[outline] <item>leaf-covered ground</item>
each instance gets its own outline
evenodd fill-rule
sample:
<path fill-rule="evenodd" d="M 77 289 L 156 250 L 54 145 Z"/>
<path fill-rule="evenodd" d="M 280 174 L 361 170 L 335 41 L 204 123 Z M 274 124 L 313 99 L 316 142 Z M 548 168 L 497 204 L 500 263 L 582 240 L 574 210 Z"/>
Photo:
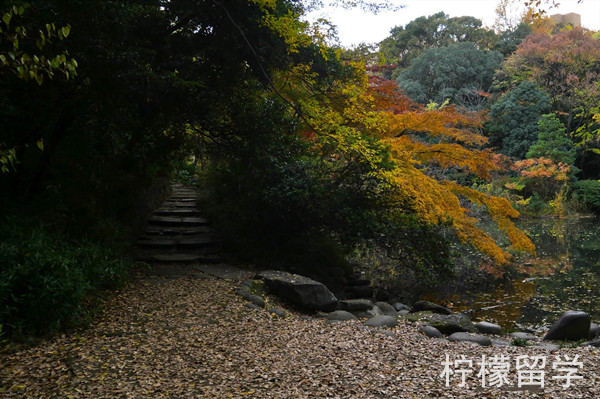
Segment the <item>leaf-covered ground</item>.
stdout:
<path fill-rule="evenodd" d="M 391 336 L 363 328 L 360 323 L 328 324 L 322 319 L 309 319 L 287 308 L 287 319 L 271 318 L 265 310 L 250 310 L 234 292 L 240 281 L 184 278 L 172 281 L 140 278 L 113 296 L 105 305 L 103 315 L 89 329 L 78 334 L 63 335 L 34 347 L 17 352 L 0 354 L 0 398 L 324 398 L 350 398 L 521 397 L 526 398 L 555 397 L 600 398 L 600 351 L 589 348 L 563 349 L 556 351 L 529 347 L 487 348 L 426 338 L 419 334 L 416 326 L 401 321 Z M 453 375 L 448 388 L 440 375 L 446 353 L 452 358 L 462 355 L 476 363 L 483 355 L 542 355 L 548 358 L 546 385 L 542 391 L 512 391 L 505 388 L 482 388 L 476 366 L 465 387 L 459 387 L 459 377 Z M 583 363 L 582 380 L 575 380 L 569 389 L 562 388 L 559 381 L 550 378 L 552 360 L 556 354 L 572 356 L 578 354 Z M 514 385 L 517 379 L 513 369 L 509 375 Z M 281 307 L 272 299 L 269 305 Z"/>

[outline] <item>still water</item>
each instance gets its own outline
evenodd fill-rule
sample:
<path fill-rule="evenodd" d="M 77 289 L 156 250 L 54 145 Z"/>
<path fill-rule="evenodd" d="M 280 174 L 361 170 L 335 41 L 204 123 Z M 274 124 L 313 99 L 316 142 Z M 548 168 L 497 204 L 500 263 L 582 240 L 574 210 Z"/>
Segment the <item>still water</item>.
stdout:
<path fill-rule="evenodd" d="M 522 220 L 518 222 L 519 227 L 528 234 L 537 247 L 537 258 L 523 259 L 518 267 L 519 272 L 486 288 L 484 292 L 467 290 L 447 298 L 443 301 L 455 311 L 461 311 L 469 314 L 474 321 L 485 320 L 498 323 L 508 330 L 517 329 L 542 330 L 555 321 L 564 310 L 581 310 L 589 313 L 595 323 L 600 323 L 600 218 L 579 218 L 577 219 L 536 219 Z"/>

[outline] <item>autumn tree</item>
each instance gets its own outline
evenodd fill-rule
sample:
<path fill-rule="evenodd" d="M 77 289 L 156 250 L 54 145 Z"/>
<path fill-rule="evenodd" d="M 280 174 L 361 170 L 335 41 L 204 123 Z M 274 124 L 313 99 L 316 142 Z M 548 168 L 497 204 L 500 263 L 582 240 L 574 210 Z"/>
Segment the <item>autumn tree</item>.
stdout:
<path fill-rule="evenodd" d="M 357 85 L 351 90 L 346 89 L 339 92 L 347 106 L 340 107 L 340 100 L 327 110 L 321 107 L 313 109 L 312 126 L 327 126 L 327 134 L 323 136 L 315 130 L 317 143 L 338 142 L 352 143 L 339 137 L 340 133 L 360 132 L 379 141 L 389 147 L 393 163 L 391 169 L 379 171 L 372 177 L 386 181 L 391 190 L 386 192 L 387 203 L 394 208 L 413 214 L 424 223 L 436 225 L 448 223 L 452 226 L 461 240 L 472 245 L 499 263 L 506 263 L 511 256 L 498 247 L 493 240 L 476 226 L 476 221 L 461 204 L 460 198 L 467 198 L 475 204 L 487 208 L 491 216 L 512 241 L 516 249 L 534 251 L 533 246 L 527 237 L 514 226 L 510 219 L 519 216 L 506 200 L 489 196 L 448 179 L 448 173 L 439 173 L 438 169 L 446 170 L 459 169 L 483 179 L 489 179 L 498 167 L 491 152 L 481 149 L 488 140 L 476 131 L 481 128 L 481 117 L 478 113 L 461 112 L 453 106 L 428 108 L 413 102 L 403 94 L 394 82 L 373 76 L 368 84 Z M 357 154 L 369 154 L 365 148 L 357 142 L 351 146 Z"/>
<path fill-rule="evenodd" d="M 460 204 L 459 197 L 464 197 L 477 205 L 485 207 L 501 229 L 506 233 L 517 249 L 533 251 L 533 246 L 527 237 L 514 227 L 510 219 L 519 215 L 505 199 L 487 196 L 477 191 L 441 177 L 434 178 L 428 172 L 430 165 L 439 165 L 445 168 L 461 168 L 483 179 L 489 179 L 498 166 L 494 162 L 493 154 L 479 148 L 487 142 L 486 138 L 477 133 L 477 129 L 481 127 L 481 118 L 478 114 L 460 112 L 452 106 L 435 109 L 429 109 L 415 105 L 411 106 L 403 96 L 389 87 L 389 82 L 376 82 L 371 87 L 388 119 L 388 129 L 382 132 L 382 139 L 389 144 L 398 168 L 391 173 L 394 182 L 402 189 L 404 201 L 409 201 L 420 216 L 429 221 L 438 223 L 447 218 L 456 231 L 460 239 L 473 245 L 500 263 L 506 262 L 510 257 L 495 244 L 492 239 L 475 226 L 475 221 Z"/>
<path fill-rule="evenodd" d="M 556 35 L 551 35 L 544 33 L 535 33 L 527 37 L 521 44 L 515 54 L 508 59 L 499 78 L 509 81 L 514 85 L 527 80 L 534 82 L 549 94 L 555 111 L 564 114 L 567 134 L 571 135 L 584 120 L 576 117 L 576 111 L 581 102 L 581 92 L 590 92 L 590 87 L 594 85 L 598 78 L 600 71 L 600 41 L 594 38 L 590 32 L 580 28 L 564 29 Z"/>

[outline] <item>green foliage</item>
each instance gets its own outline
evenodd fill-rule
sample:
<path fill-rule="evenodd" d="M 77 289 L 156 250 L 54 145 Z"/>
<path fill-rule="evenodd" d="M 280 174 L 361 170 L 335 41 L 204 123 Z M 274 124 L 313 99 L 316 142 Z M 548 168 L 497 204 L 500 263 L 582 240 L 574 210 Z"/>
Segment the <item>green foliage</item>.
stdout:
<path fill-rule="evenodd" d="M 492 136 L 491 145 L 499 147 L 500 153 L 520 159 L 525 158 L 528 150 L 536 141 L 538 136 L 538 121 L 543 113 L 547 112 L 550 108 L 550 100 L 548 96 L 531 82 L 524 82 L 505 94 L 491 106 L 490 117 L 491 121 L 485 126 Z"/>
<path fill-rule="evenodd" d="M 452 103 L 471 109 L 480 109 L 485 100 L 483 93 L 490 89 L 495 70 L 499 67 L 503 56 L 497 51 L 484 51 L 479 49 L 472 43 L 465 42 L 439 48 L 429 48 L 411 62 L 410 66 L 400 74 L 397 80 L 399 85 L 412 100 L 424 104 L 431 102 L 442 103 L 447 99 Z"/>
<path fill-rule="evenodd" d="M 556 163 L 562 163 L 568 165 L 574 165 L 576 157 L 576 150 L 571 139 L 566 136 L 566 129 L 560 120 L 553 114 L 543 114 L 538 122 L 538 142 L 531 146 L 526 155 L 529 158 L 538 158 L 542 157 L 547 158 Z"/>
<path fill-rule="evenodd" d="M 33 28 L 28 25 L 27 17 L 31 7 L 28 3 L 14 4 L 1 14 L 3 24 L 0 24 L 0 67 L 6 68 L 13 73 L 20 79 L 26 81 L 32 80 L 41 85 L 46 75 L 50 80 L 57 72 L 67 78 L 75 76 L 78 64 L 74 58 L 67 58 L 68 53 L 64 52 L 53 56 L 48 56 L 43 53 L 47 44 L 52 44 L 52 40 L 56 38 L 62 41 L 69 36 L 71 27 L 67 25 L 57 28 L 54 23 L 47 23 Z M 35 38 L 30 37 L 28 31 L 36 31 Z"/>
<path fill-rule="evenodd" d="M 531 26 L 525 23 L 521 23 L 514 28 L 508 30 L 502 31 L 499 36 L 499 40 L 495 43 L 492 49 L 498 51 L 502 53 L 505 58 L 515 52 L 522 41 L 530 34 L 532 30 Z"/>
<path fill-rule="evenodd" d="M 593 212 L 596 214 L 600 214 L 600 181 L 592 180 L 582 180 L 576 182 L 572 184 L 572 197 L 586 206 L 588 210 Z"/>
<path fill-rule="evenodd" d="M 420 56 L 425 49 L 432 48 L 446 47 L 459 42 L 472 42 L 478 49 L 485 50 L 490 49 L 497 39 L 494 32 L 482 27 L 482 21 L 470 16 L 449 18 L 443 11 L 427 17 L 420 17 L 404 26 L 398 26 L 391 29 L 390 35 L 379 44 L 382 62 L 386 63 L 397 64 L 400 69 L 407 68 L 413 60 Z"/>
<path fill-rule="evenodd" d="M 527 339 L 523 338 L 515 338 L 511 341 L 511 345 L 514 346 L 519 347 L 523 347 L 532 346 L 531 342 Z"/>
<path fill-rule="evenodd" d="M 83 324 L 91 311 L 89 299 L 101 290 L 116 287 L 122 282 L 131 266 L 114 252 L 91 242 L 69 242 L 51 233 L 45 228 L 37 223 L 22 217 L 9 217 L 2 220 L 2 231 L 0 231 L 0 262 L 3 266 L 0 272 L 0 322 L 11 337 L 43 335 Z"/>
<path fill-rule="evenodd" d="M 195 158 L 187 158 L 177 163 L 174 167 L 174 174 L 173 179 L 184 184 L 189 185 L 196 185 L 198 182 L 199 165 L 197 163 Z"/>
<path fill-rule="evenodd" d="M 36 40 L 28 35 L 28 30 L 32 26 L 26 26 L 28 22 L 28 14 L 31 8 L 28 3 L 10 5 L 4 12 L 0 7 L 1 20 L 0 25 L 0 84 L 6 80 L 10 80 L 7 74 L 12 75 L 23 81 L 34 81 L 41 85 L 46 75 L 51 80 L 57 72 L 66 79 L 76 76 L 77 63 L 75 59 L 68 58 L 66 52 L 54 55 L 45 54 L 48 52 L 47 45 L 52 43 L 52 39 L 57 37 L 62 41 L 69 35 L 71 27 L 67 25 L 57 29 L 54 23 L 46 23 L 44 27 L 37 27 L 39 35 Z M 0 135 L 0 172 L 5 173 L 16 170 L 17 158 L 17 147 L 8 147 Z M 43 151 L 43 139 L 37 138 L 36 146 Z M 31 143 L 20 144 L 27 145 Z"/>

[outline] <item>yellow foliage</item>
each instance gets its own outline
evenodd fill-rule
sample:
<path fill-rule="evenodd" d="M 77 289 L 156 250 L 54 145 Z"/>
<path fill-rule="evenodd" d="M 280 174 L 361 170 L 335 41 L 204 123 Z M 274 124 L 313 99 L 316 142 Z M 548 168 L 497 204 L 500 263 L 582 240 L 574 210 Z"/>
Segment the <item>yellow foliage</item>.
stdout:
<path fill-rule="evenodd" d="M 413 103 L 401 93 L 395 84 L 359 73 L 355 80 L 338 82 L 332 86 L 326 96 L 310 91 L 315 77 L 310 71 L 310 66 L 295 68 L 280 76 L 288 101 L 295 103 L 307 124 L 305 134 L 312 138 L 315 149 L 327 156 L 364 159 L 376 166 L 381 160 L 368 142 L 375 140 L 388 147 L 394 167 L 390 170 L 380 171 L 376 178 L 387 182 L 393 188 L 394 196 L 385 200 L 394 207 L 412 213 L 425 222 L 433 224 L 446 224 L 452 227 L 461 241 L 469 243 L 498 263 L 506 264 L 512 256 L 500 248 L 492 238 L 476 226 L 477 222 L 461 204 L 461 197 L 486 208 L 493 219 L 510 240 L 514 249 L 535 253 L 535 247 L 525 234 L 515 227 L 511 219 L 519 216 L 506 199 L 491 196 L 448 180 L 444 170 L 450 169 L 466 171 L 486 180 L 501 167 L 494 154 L 480 147 L 487 142 L 487 138 L 478 133 L 482 123 L 482 114 L 461 111 L 452 106 L 427 108 Z M 330 154 L 332 147 L 337 155 Z"/>

